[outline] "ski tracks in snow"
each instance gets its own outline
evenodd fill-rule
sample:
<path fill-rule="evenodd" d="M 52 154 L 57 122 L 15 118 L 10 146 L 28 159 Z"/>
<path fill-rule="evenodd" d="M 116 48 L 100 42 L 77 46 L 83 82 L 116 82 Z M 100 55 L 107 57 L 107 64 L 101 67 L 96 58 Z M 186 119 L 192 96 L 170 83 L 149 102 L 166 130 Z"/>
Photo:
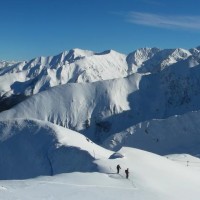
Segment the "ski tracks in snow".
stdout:
<path fill-rule="evenodd" d="M 123 175 L 115 173 L 110 173 L 112 174 L 107 174 L 109 177 L 110 178 L 120 179 L 124 181 L 127 181 L 128 185 L 124 185 L 124 187 L 122 186 L 106 185 L 88 184 L 80 184 L 65 182 L 54 181 L 50 181 L 46 180 L 46 181 L 41 180 L 36 183 L 38 184 L 46 184 L 63 185 L 75 187 L 86 188 L 90 187 L 91 188 L 109 188 L 113 189 L 130 190 L 134 190 L 138 188 L 134 185 L 134 184 L 132 180 L 128 179 L 126 179 Z M 8 191 L 8 188 L 4 187 L 5 186 L 0 186 L 0 191 Z M 13 182 L 17 182 L 22 183 L 24 182 L 21 180 L 13 180 Z M 31 184 L 28 185 L 31 186 Z"/>
<path fill-rule="evenodd" d="M 106 185 L 108 186 L 101 185 L 83 184 L 77 184 L 64 182 L 60 182 L 54 181 L 56 182 L 52 181 L 39 181 L 40 184 L 50 184 L 65 185 L 77 187 L 89 187 L 94 188 L 92 187 L 99 188 L 109 188 L 118 189 L 129 190 L 133 190 L 137 188 L 135 187 L 127 187 L 111 186 Z"/>
<path fill-rule="evenodd" d="M 111 178 L 120 179 L 124 179 L 130 182 L 132 186 L 132 187 L 136 189 L 137 188 L 133 181 L 133 180 L 130 179 L 131 177 L 127 179 L 126 178 L 126 177 L 119 173 L 120 174 L 114 173 L 108 173 L 109 177 Z"/>

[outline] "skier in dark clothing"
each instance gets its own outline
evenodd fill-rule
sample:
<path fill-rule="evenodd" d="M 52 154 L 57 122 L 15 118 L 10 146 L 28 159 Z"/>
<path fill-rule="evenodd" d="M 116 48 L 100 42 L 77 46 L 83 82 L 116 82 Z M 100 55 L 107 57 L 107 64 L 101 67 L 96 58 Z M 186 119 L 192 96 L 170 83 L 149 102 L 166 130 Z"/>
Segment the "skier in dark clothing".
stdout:
<path fill-rule="evenodd" d="M 119 175 L 119 171 L 121 168 L 119 164 L 117 166 L 117 172 Z"/>
<path fill-rule="evenodd" d="M 126 176 L 127 180 L 129 176 L 129 171 L 128 167 L 125 171 Z"/>

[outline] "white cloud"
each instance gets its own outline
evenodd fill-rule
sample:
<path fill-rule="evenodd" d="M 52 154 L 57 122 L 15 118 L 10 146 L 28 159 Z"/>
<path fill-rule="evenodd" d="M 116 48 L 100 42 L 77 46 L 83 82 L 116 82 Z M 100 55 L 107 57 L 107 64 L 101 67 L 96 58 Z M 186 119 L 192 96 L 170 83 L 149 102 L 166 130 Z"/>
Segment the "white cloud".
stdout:
<path fill-rule="evenodd" d="M 193 29 L 200 30 L 200 16 L 189 16 L 173 15 L 175 16 L 169 15 L 171 16 L 165 15 L 160 15 L 148 13 L 136 12 L 130 12 L 127 17 L 129 18 L 127 20 L 131 23 L 144 25 L 149 26 L 159 27 L 163 28 L 184 29 Z"/>

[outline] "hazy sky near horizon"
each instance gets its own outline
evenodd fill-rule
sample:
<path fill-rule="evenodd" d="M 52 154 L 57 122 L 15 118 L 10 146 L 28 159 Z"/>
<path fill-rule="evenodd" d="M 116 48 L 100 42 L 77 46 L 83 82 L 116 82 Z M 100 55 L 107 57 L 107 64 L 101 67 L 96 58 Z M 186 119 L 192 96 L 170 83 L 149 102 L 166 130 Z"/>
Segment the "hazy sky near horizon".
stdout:
<path fill-rule="evenodd" d="M 189 49 L 200 45 L 200 0 L 0 0 L 0 60 L 27 60 L 39 56 L 55 55 L 63 51 L 78 48 L 100 52 L 105 50 L 112 49 L 125 54 L 133 51 L 138 48 L 145 47 L 172 48 L 177 48 L 177 47 Z"/>

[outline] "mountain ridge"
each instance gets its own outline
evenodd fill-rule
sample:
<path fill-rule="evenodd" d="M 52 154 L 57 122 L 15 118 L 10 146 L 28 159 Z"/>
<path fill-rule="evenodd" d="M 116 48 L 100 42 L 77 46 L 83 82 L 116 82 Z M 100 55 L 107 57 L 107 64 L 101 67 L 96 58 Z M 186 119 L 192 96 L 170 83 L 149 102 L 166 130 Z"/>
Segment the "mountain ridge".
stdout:
<path fill-rule="evenodd" d="M 127 77 L 103 81 L 98 81 L 90 83 L 68 83 L 64 85 L 54 87 L 45 91 L 39 93 L 29 98 L 11 109 L 0 114 L 0 119 L 31 118 L 51 122 L 76 131 L 81 133 L 88 137 L 95 142 L 102 145 L 110 136 L 117 133 L 121 133 L 138 124 L 156 119 L 162 119 L 167 121 L 169 117 L 186 114 L 192 111 L 196 111 L 200 109 L 200 92 L 199 88 L 200 78 L 200 65 L 191 67 L 184 61 L 180 61 L 166 68 L 159 73 L 145 74 L 135 73 Z M 182 125 L 177 123 L 177 127 Z"/>
<path fill-rule="evenodd" d="M 186 59 L 191 56 L 194 58 L 193 65 L 200 63 L 199 60 L 200 54 L 198 49 L 185 50 L 180 48 L 176 49 L 162 49 L 155 48 L 142 48 L 132 52 L 127 55 L 119 53 L 113 50 L 108 50 L 100 53 L 96 53 L 92 51 L 79 49 L 78 48 L 63 52 L 55 56 L 42 57 L 44 56 L 35 58 L 29 61 L 18 62 L 13 64 L 11 63 L 1 62 L 0 66 L 0 83 L 2 83 L 0 87 L 0 97 L 7 97 L 20 94 L 11 87 L 9 87 L 16 83 L 20 83 L 22 89 L 20 93 L 22 95 L 29 96 L 54 86 L 72 82 L 94 82 L 100 80 L 105 80 L 125 77 L 134 73 L 156 73 L 175 63 Z"/>

